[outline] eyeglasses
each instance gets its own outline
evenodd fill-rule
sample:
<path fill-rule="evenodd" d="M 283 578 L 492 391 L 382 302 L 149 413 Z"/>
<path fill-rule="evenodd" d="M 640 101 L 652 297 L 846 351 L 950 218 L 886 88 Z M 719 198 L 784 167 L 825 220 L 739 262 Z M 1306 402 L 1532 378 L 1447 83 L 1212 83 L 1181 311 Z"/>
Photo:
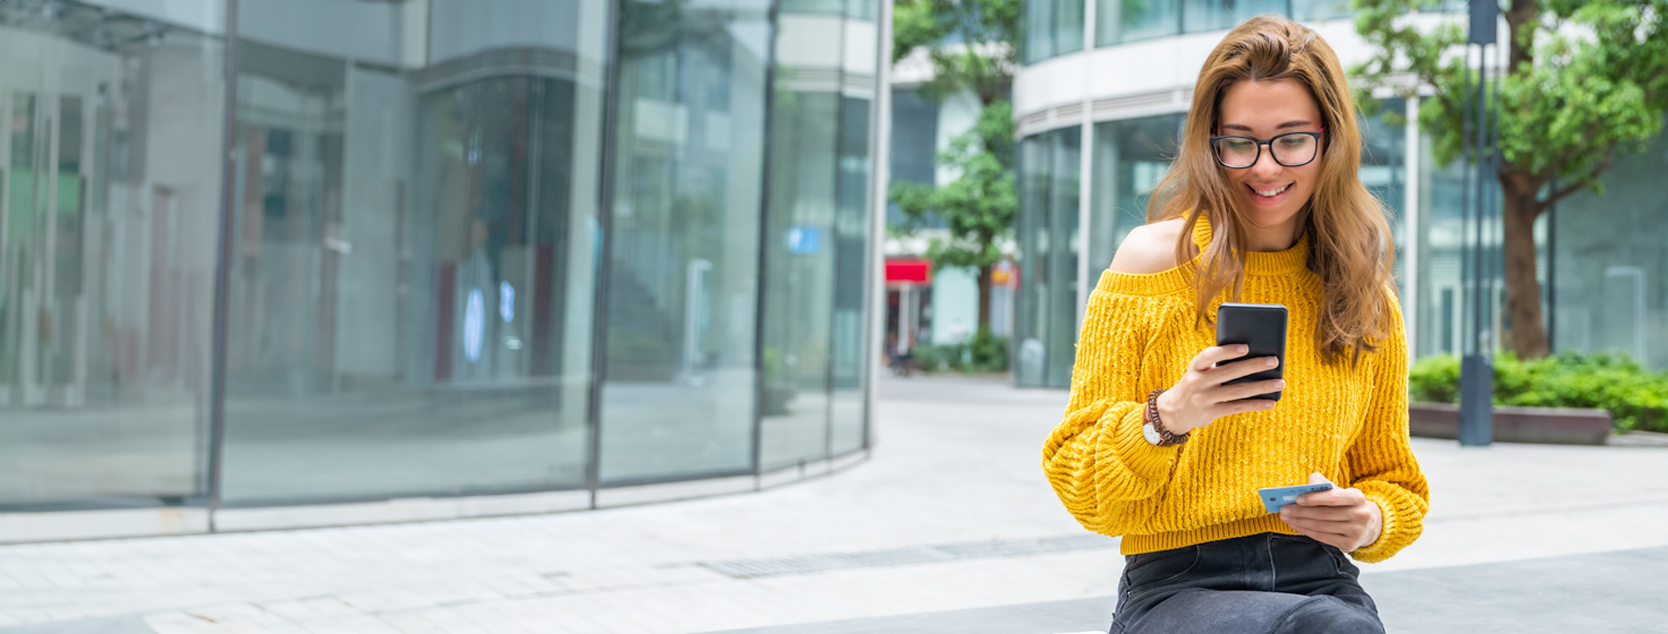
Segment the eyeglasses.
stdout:
<path fill-rule="evenodd" d="M 1324 128 L 1320 131 L 1302 131 L 1283 133 L 1266 140 L 1261 140 L 1250 136 L 1236 135 L 1213 136 L 1209 139 L 1218 162 L 1229 169 L 1244 169 L 1253 166 L 1260 158 L 1260 153 L 1263 145 L 1268 145 L 1275 162 L 1286 167 L 1299 167 L 1312 162 L 1316 156 L 1319 143 Z"/>

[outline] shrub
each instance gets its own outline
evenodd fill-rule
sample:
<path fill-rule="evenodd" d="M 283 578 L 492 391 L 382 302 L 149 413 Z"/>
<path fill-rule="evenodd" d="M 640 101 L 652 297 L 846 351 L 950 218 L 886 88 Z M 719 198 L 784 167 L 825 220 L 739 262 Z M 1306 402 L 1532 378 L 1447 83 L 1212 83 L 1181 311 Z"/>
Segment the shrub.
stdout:
<path fill-rule="evenodd" d="M 985 373 L 1006 371 L 1008 367 L 1008 338 L 991 334 L 988 330 L 981 329 L 972 337 L 960 343 L 940 345 L 922 345 L 915 348 L 914 353 L 922 368 L 929 372 L 964 372 Z"/>
<path fill-rule="evenodd" d="M 1565 352 L 1545 358 L 1524 361 L 1509 353 L 1494 358 L 1494 404 L 1511 406 L 1591 408 L 1609 410 L 1618 428 L 1668 432 L 1664 412 L 1668 410 L 1668 373 L 1652 372 L 1624 354 L 1611 352 L 1590 353 Z M 1440 355 L 1421 360 L 1412 366 L 1409 383 L 1410 399 L 1418 401 L 1459 403 L 1458 392 L 1460 360 L 1452 355 Z"/>

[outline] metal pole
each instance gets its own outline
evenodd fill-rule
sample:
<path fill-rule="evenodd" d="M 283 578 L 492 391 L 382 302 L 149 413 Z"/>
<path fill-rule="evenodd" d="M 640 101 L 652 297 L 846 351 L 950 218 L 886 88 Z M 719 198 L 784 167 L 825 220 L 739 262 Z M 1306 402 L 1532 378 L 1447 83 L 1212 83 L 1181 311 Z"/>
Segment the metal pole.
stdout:
<path fill-rule="evenodd" d="M 1547 257 L 1546 292 L 1547 296 L 1546 316 L 1548 347 L 1549 353 L 1556 353 L 1556 268 L 1556 244 L 1557 230 L 1556 213 L 1557 205 L 1555 201 L 1549 206 L 1547 222 Z M 1557 173 L 1552 176 L 1549 192 L 1549 196 L 1557 192 L 1558 187 Z"/>
<path fill-rule="evenodd" d="M 1470 270 L 1474 292 L 1472 322 L 1472 350 L 1462 359 L 1460 394 L 1461 402 L 1459 440 L 1462 446 L 1486 447 L 1492 443 L 1492 392 L 1493 374 L 1492 359 L 1485 347 L 1483 335 L 1483 316 L 1488 309 L 1485 288 L 1493 288 L 1487 281 L 1483 258 L 1485 227 L 1484 177 L 1486 167 L 1492 163 L 1493 155 L 1487 152 L 1489 138 L 1488 91 L 1486 80 L 1487 43 L 1479 42 L 1477 91 L 1475 97 L 1477 130 L 1474 138 L 1467 134 L 1466 143 L 1475 147 L 1475 163 L 1466 166 L 1467 170 L 1477 170 L 1475 198 L 1476 203 L 1474 243 L 1470 251 L 1472 259 Z M 1479 19 L 1473 13 L 1473 29 Z"/>
<path fill-rule="evenodd" d="M 1470 104 L 1471 96 L 1469 67 L 1470 63 L 1470 46 L 1465 46 L 1464 53 L 1466 70 L 1462 75 L 1462 97 L 1461 101 L 1462 119 L 1462 184 L 1460 191 L 1461 222 L 1460 227 L 1460 301 L 1462 310 L 1460 327 L 1463 329 L 1473 308 L 1472 302 L 1471 242 L 1469 233 L 1472 225 L 1471 221 L 1470 180 L 1472 174 L 1470 166 L 1473 161 L 1470 138 L 1472 108 Z M 1468 331 L 1462 331 L 1459 347 L 1462 358 L 1470 353 L 1469 343 L 1471 339 Z"/>
<path fill-rule="evenodd" d="M 597 251 L 593 261 L 597 263 L 592 275 L 593 285 L 592 326 L 586 418 L 587 442 L 586 487 L 590 493 L 589 508 L 597 508 L 600 479 L 600 459 L 604 391 L 607 366 L 607 322 L 612 264 L 613 224 L 618 135 L 616 130 L 620 116 L 623 57 L 625 50 L 620 37 L 623 20 L 624 0 L 612 0 L 608 14 L 609 40 L 606 48 L 612 53 L 606 63 L 599 159 L 600 165 L 595 216 L 595 230 L 601 234 L 595 242 Z"/>
<path fill-rule="evenodd" d="M 879 2 L 879 34 L 876 57 L 878 62 L 872 150 L 872 182 L 866 252 L 868 261 L 865 314 L 868 324 L 868 335 L 865 339 L 864 418 L 864 449 L 871 449 L 874 441 L 874 423 L 877 412 L 875 400 L 878 393 L 877 384 L 881 369 L 881 356 L 874 352 L 883 348 L 885 339 L 887 291 L 884 276 L 884 242 L 890 171 L 889 163 L 891 127 L 891 72 L 890 55 L 893 39 L 892 24 L 893 2 Z"/>
<path fill-rule="evenodd" d="M 1418 185 L 1421 176 L 1420 155 L 1421 150 L 1418 117 L 1420 97 L 1416 93 L 1408 98 L 1405 108 L 1407 123 L 1404 129 L 1403 178 L 1404 193 L 1403 206 L 1405 229 L 1405 236 L 1403 244 L 1405 257 L 1402 262 L 1402 269 L 1406 291 L 1402 299 L 1406 336 L 1408 347 L 1412 354 L 1417 355 L 1421 345 L 1419 322 L 1421 284 L 1418 264 L 1421 253 L 1420 193 Z"/>
<path fill-rule="evenodd" d="M 782 229 L 771 224 L 771 187 L 774 134 L 776 95 L 778 38 L 780 33 L 781 0 L 770 2 L 767 12 L 767 25 L 765 57 L 763 115 L 761 119 L 762 138 L 758 216 L 759 224 L 755 270 L 756 290 L 754 297 L 753 370 L 754 408 L 751 420 L 752 426 L 750 459 L 752 472 L 755 476 L 755 490 L 761 487 L 757 477 L 763 470 L 763 423 L 767 384 L 765 374 L 766 327 L 769 313 L 766 301 L 770 298 L 769 251 L 773 233 Z"/>
<path fill-rule="evenodd" d="M 222 500 L 226 383 L 230 280 L 230 267 L 232 263 L 233 226 L 236 176 L 233 152 L 236 146 L 237 60 L 237 40 L 238 0 L 225 0 L 223 43 L 223 91 L 220 223 L 212 323 L 208 424 L 207 504 L 208 532 L 216 532 L 216 516 Z"/>

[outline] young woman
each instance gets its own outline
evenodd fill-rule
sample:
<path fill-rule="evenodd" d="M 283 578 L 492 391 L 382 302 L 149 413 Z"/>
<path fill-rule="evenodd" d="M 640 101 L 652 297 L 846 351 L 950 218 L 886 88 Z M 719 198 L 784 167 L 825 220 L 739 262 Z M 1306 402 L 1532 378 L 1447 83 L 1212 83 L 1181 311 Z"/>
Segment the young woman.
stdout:
<path fill-rule="evenodd" d="M 1345 555 L 1367 563 L 1387 559 L 1419 537 L 1430 494 L 1408 442 L 1406 342 L 1391 277 L 1393 252 L 1383 208 L 1357 178 L 1362 139 L 1344 73 L 1332 49 L 1308 28 L 1276 16 L 1259 16 L 1232 30 L 1210 55 L 1198 79 L 1179 154 L 1148 208 L 1150 223 L 1130 232 L 1093 292 L 1082 324 L 1067 415 L 1045 443 L 1043 466 L 1053 487 L 1069 511 L 1089 530 L 1120 537 L 1126 561 L 1111 633 L 1384 632 L 1374 603 L 1357 582 L 1359 571 Z M 1283 379 L 1224 386 L 1228 381 L 1275 366 L 1273 357 L 1217 366 L 1247 353 L 1244 345 L 1213 346 L 1216 306 L 1228 300 L 1285 305 L 1290 313 Z M 1257 489 L 1326 481 L 1336 484 L 1330 491 L 1308 494 L 1276 514 L 1267 513 Z M 1282 390 L 1282 401 L 1250 398 Z"/>

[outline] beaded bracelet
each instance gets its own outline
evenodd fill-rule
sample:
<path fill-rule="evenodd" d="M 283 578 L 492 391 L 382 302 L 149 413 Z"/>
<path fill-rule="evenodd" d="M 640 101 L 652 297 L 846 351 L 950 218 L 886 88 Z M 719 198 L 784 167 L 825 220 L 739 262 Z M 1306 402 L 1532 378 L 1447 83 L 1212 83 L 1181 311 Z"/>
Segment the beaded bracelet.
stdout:
<path fill-rule="evenodd" d="M 1152 391 L 1147 399 L 1146 416 L 1147 421 L 1159 434 L 1161 441 L 1157 446 L 1169 446 L 1184 443 L 1190 438 L 1190 432 L 1179 435 L 1175 435 L 1163 426 L 1159 414 L 1157 404 L 1157 397 L 1167 390 L 1160 388 Z"/>

